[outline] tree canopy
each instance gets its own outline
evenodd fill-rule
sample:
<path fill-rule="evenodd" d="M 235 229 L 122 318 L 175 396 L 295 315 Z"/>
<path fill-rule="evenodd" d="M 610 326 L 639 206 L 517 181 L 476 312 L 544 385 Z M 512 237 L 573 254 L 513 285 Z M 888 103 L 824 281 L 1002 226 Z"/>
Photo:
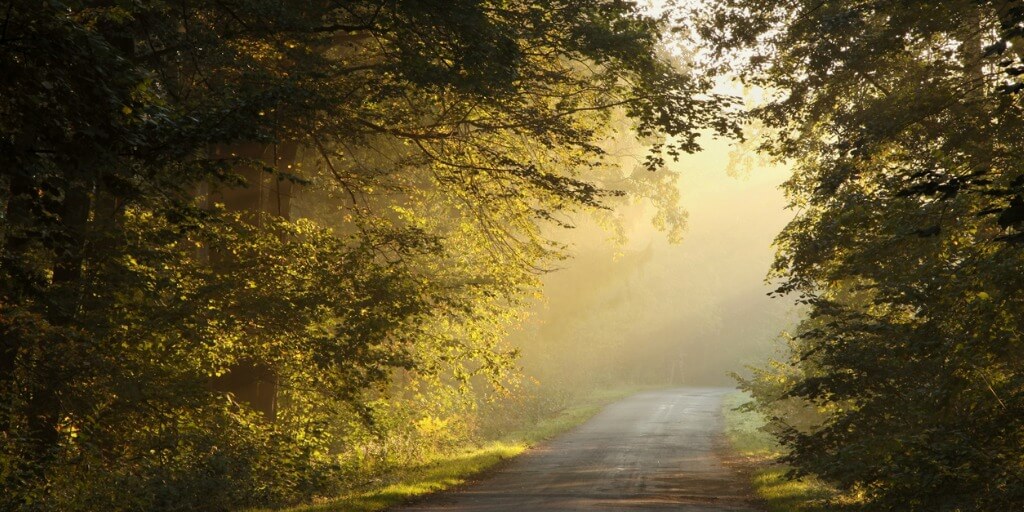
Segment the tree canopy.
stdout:
<path fill-rule="evenodd" d="M 739 72 L 748 83 L 764 88 L 771 100 L 752 114 L 773 131 L 762 147 L 771 154 L 794 163 L 794 174 L 785 187 L 797 217 L 777 239 L 779 291 L 810 305 L 810 314 L 797 333 L 790 366 L 777 366 L 749 383 L 774 421 L 773 429 L 791 451 L 787 459 L 801 474 L 816 474 L 842 491 L 842 499 L 860 501 L 867 510 L 1010 510 L 1024 504 L 1024 475 L 1020 464 L 1024 381 L 1021 372 L 1021 239 L 1024 174 L 1020 152 L 1022 133 L 1021 85 L 1023 4 L 1013 1 L 896 2 L 818 1 L 756 2 L 733 0 L 715 6 L 703 33 L 719 52 L 718 69 Z M 797 403 L 811 404 L 818 417 L 785 413 Z"/>
<path fill-rule="evenodd" d="M 610 163 L 601 145 L 623 126 L 653 145 L 644 167 L 656 172 L 671 157 L 696 150 L 701 129 L 734 135 L 725 97 L 709 93 L 711 83 L 675 61 L 662 49 L 664 22 L 629 1 L 310 1 L 13 1 L 0 9 L 0 340 L 0 507 L 28 510 L 215 510 L 295 502 L 325 491 L 347 471 L 338 454 L 351 447 L 353 432 L 365 431 L 385 416 L 375 399 L 398 374 L 450 387 L 483 375 L 498 383 L 511 368 L 514 353 L 500 343 L 522 297 L 535 291 L 537 274 L 560 256 L 559 246 L 543 236 L 545 225 L 572 225 L 567 213 L 600 210 L 625 192 L 651 196 L 665 208 L 659 218 L 672 231 L 674 199 L 661 174 L 624 172 Z M 273 390 L 272 406 L 262 414 L 229 390 L 232 376 L 246 367 Z"/>

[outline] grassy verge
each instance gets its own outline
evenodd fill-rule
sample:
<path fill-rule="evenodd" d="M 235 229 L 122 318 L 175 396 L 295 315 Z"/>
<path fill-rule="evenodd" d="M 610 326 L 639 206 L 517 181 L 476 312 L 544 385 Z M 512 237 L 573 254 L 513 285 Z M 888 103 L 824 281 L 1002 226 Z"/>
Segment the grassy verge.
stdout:
<path fill-rule="evenodd" d="M 829 489 L 819 482 L 808 479 L 793 480 L 785 477 L 789 468 L 772 462 L 781 454 L 779 447 L 769 435 L 758 429 L 765 423 L 757 413 L 737 411 L 737 407 L 750 399 L 743 393 L 737 392 L 726 397 L 723 403 L 726 434 L 731 448 L 741 457 L 743 462 L 750 470 L 752 483 L 756 491 L 770 512 L 828 512 L 817 503 L 830 495 Z"/>
<path fill-rule="evenodd" d="M 373 487 L 351 495 L 338 497 L 327 502 L 285 509 L 289 512 L 367 512 L 384 510 L 425 495 L 458 486 L 502 461 L 520 454 L 531 446 L 568 430 L 584 422 L 610 403 L 648 388 L 632 387 L 594 391 L 570 407 L 523 430 L 514 432 L 499 440 L 494 440 L 458 453 L 437 458 L 419 466 L 406 469 L 391 475 L 387 480 Z"/>

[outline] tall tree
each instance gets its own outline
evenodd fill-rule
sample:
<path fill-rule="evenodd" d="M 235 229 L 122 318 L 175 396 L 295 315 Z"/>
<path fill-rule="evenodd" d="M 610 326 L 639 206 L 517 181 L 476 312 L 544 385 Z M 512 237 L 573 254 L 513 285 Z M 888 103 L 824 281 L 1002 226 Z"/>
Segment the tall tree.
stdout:
<path fill-rule="evenodd" d="M 672 64 L 659 50 L 663 24 L 628 1 L 542 2 L 376 0 L 289 2 L 263 0 L 118 2 L 13 0 L 0 6 L 0 182 L 4 212 L 0 240 L 0 482 L 3 508 L 81 510 L 227 509 L 247 505 L 291 502 L 323 490 L 336 466 L 331 431 L 342 408 L 365 413 L 364 391 L 387 383 L 396 369 L 431 370 L 451 360 L 501 372 L 508 359 L 490 342 L 464 342 L 528 287 L 530 276 L 557 252 L 538 228 L 568 211 L 601 208 L 615 192 L 587 174 L 606 158 L 599 146 L 613 111 L 625 112 L 640 136 L 666 139 L 647 161 L 652 170 L 679 151 L 693 151 L 701 128 L 731 129 L 719 110 L 728 100 L 706 93 L 710 83 Z M 233 212 L 223 190 L 262 182 L 253 169 L 263 169 L 273 181 L 314 185 L 339 205 L 330 218 L 296 219 Z M 280 384 L 276 421 L 268 422 L 212 381 L 245 364 L 271 369 Z M 295 161 L 266 158 L 274 148 L 296 148 Z M 459 214 L 457 224 L 437 222 L 445 212 Z M 447 354 L 426 357 L 431 347 L 451 347 Z M 456 243 L 475 245 L 461 258 Z"/>
<path fill-rule="evenodd" d="M 791 453 L 787 458 L 800 472 L 819 475 L 871 510 L 1012 510 L 1024 506 L 1024 472 L 1021 468 L 1024 397 L 1021 282 L 1024 167 L 1019 150 L 1024 128 L 1020 91 L 1023 5 L 1016 1 L 899 2 L 809 1 L 765 3 L 734 0 L 718 5 L 704 34 L 721 49 L 720 70 L 732 69 L 772 94 L 770 101 L 752 113 L 776 131 L 763 148 L 794 163 L 794 174 L 785 187 L 798 216 L 779 237 L 776 271 L 782 293 L 794 293 L 811 306 L 810 318 L 800 330 L 782 397 L 814 404 L 824 415 L 819 425 L 792 425 L 781 415 L 775 426 Z"/>

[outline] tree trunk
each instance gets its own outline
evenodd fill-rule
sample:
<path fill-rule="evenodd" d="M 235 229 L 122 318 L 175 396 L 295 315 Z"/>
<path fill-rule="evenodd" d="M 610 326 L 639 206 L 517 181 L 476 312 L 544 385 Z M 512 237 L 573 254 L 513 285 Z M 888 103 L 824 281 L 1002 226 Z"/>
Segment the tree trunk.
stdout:
<path fill-rule="evenodd" d="M 282 179 L 281 174 L 273 174 L 258 166 L 242 165 L 235 169 L 247 182 L 247 187 L 224 190 L 211 194 L 214 201 L 223 203 L 229 211 L 243 212 L 243 218 L 257 225 L 262 222 L 262 214 L 268 213 L 288 220 L 290 213 L 290 199 L 293 185 L 290 180 Z M 277 372 L 271 365 L 260 361 L 243 361 L 234 366 L 224 375 L 211 382 L 212 389 L 232 394 L 236 400 L 247 404 L 272 421 L 276 414 Z M 295 162 L 298 146 L 294 141 L 281 144 L 273 145 L 251 143 L 218 148 L 214 150 L 215 155 L 227 158 L 235 157 L 261 161 L 279 173 L 287 173 Z"/>

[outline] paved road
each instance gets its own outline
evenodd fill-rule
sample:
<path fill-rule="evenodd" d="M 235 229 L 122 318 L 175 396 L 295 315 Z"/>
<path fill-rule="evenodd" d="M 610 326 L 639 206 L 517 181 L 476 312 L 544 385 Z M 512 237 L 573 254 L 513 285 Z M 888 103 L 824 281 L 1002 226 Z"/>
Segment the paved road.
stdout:
<path fill-rule="evenodd" d="M 582 426 L 515 459 L 498 472 L 457 492 L 439 494 L 401 511 L 453 511 L 470 512 L 604 510 L 706 512 L 748 512 L 756 510 L 746 500 L 748 490 L 743 480 L 722 463 L 716 453 L 722 428 L 721 399 L 728 389 L 683 388 L 642 393 L 611 405 Z"/>

